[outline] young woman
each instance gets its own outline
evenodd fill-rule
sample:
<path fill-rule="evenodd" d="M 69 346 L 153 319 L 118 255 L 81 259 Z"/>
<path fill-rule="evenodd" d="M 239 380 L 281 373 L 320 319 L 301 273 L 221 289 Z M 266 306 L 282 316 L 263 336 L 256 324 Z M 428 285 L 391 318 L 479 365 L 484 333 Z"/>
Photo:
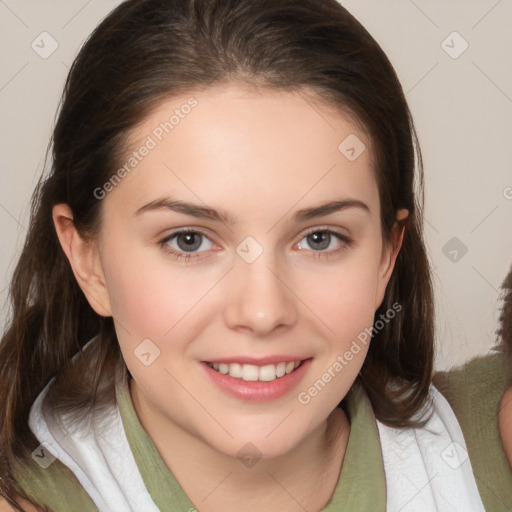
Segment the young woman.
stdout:
<path fill-rule="evenodd" d="M 31 228 L 12 282 L 13 319 L 0 345 L 0 401 L 4 418 L 0 432 L 1 490 L 11 508 L 24 499 L 39 507 L 54 510 L 148 511 L 297 510 L 483 510 L 469 462 L 446 450 L 465 446 L 462 433 L 446 401 L 431 387 L 433 315 L 431 283 L 422 237 L 421 198 L 422 170 L 413 124 L 396 74 L 379 46 L 356 20 L 334 0 L 128 0 L 113 11 L 88 39 L 70 70 L 53 138 L 51 170 L 35 192 Z"/>
<path fill-rule="evenodd" d="M 512 509 L 512 359 L 512 268 L 503 283 L 503 305 L 500 317 L 500 327 L 499 331 L 500 343 L 499 350 L 487 356 L 475 358 L 460 368 L 437 374 L 434 378 L 435 385 L 446 397 L 457 416 L 463 431 L 476 480 L 486 510 L 507 512 Z"/>

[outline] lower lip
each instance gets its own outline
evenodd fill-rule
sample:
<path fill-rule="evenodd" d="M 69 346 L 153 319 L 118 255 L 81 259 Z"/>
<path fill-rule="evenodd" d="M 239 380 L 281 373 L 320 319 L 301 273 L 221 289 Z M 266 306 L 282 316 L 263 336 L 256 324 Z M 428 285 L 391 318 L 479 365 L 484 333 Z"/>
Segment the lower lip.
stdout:
<path fill-rule="evenodd" d="M 291 373 L 269 382 L 253 381 L 247 381 L 222 374 L 218 372 L 203 362 L 201 364 L 210 378 L 222 391 L 233 397 L 246 401 L 263 402 L 275 400 L 285 395 L 293 390 L 301 382 L 309 368 L 312 359 L 307 359 Z"/>

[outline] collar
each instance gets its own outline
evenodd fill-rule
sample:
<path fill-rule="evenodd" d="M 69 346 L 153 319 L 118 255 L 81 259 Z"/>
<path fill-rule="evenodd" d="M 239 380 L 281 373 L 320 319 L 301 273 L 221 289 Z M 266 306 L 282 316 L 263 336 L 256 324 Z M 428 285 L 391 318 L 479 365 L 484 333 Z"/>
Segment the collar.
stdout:
<path fill-rule="evenodd" d="M 345 399 L 351 426 L 351 430 L 340 477 L 330 503 L 324 508 L 323 512 L 361 511 L 384 512 L 386 508 L 386 486 L 377 425 L 368 396 L 361 385 L 355 383 Z M 194 505 L 187 496 L 163 460 L 138 418 L 131 399 L 127 379 L 117 390 L 118 404 L 127 438 L 132 452 L 147 489 L 155 503 L 162 512 L 180 510 L 195 510 Z"/>

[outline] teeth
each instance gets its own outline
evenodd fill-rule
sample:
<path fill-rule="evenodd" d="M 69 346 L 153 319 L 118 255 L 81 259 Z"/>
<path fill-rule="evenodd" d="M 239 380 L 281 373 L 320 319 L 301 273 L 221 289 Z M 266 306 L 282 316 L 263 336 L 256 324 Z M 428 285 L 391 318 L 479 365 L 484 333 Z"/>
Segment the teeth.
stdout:
<path fill-rule="evenodd" d="M 283 362 L 276 365 L 276 377 L 281 378 L 279 377 L 283 377 L 286 373 L 286 363 Z"/>
<path fill-rule="evenodd" d="M 277 364 L 270 364 L 260 367 L 255 365 L 234 363 L 229 364 L 223 363 L 209 363 L 210 367 L 222 374 L 230 376 L 234 378 L 242 379 L 249 382 L 259 381 L 264 382 L 270 382 L 278 378 L 280 378 L 292 372 L 300 365 L 301 361 L 290 362 L 281 362 Z"/>
<path fill-rule="evenodd" d="M 276 366 L 272 364 L 271 364 L 264 366 L 259 369 L 259 380 L 262 381 L 268 382 L 272 381 L 276 379 L 277 373 Z"/>
<path fill-rule="evenodd" d="M 242 379 L 246 381 L 257 381 L 259 377 L 259 369 L 257 366 L 253 365 L 243 365 L 242 368 Z"/>
<path fill-rule="evenodd" d="M 242 367 L 239 363 L 233 363 L 229 365 L 229 374 L 231 377 L 238 378 L 242 378 Z"/>

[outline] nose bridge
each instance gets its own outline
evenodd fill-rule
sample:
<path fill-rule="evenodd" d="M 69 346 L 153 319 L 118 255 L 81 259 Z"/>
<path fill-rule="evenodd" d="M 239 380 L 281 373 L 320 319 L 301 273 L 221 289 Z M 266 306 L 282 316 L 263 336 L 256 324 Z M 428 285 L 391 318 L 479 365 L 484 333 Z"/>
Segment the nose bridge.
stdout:
<path fill-rule="evenodd" d="M 247 328 L 260 335 L 266 334 L 279 326 L 291 326 L 296 322 L 297 314 L 292 295 L 284 283 L 280 275 L 277 259 L 270 250 L 262 250 L 254 260 L 254 252 L 251 258 L 245 258 L 239 247 L 234 270 L 232 274 L 232 285 L 230 299 L 226 309 L 226 321 L 231 328 Z M 241 245 L 242 249 L 249 247 L 249 251 L 254 251 L 254 247 Z"/>

